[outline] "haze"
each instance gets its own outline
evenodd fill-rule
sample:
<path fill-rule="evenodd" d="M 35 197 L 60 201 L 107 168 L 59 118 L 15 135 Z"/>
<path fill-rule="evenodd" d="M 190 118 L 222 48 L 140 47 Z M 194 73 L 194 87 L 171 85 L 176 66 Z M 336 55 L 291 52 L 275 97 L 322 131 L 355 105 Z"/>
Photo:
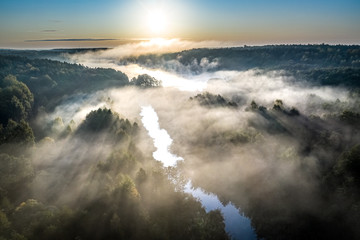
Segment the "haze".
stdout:
<path fill-rule="evenodd" d="M 78 0 L 74 1 L 64 0 L 45 1 L 9 0 L 2 0 L 0 4 L 0 48 L 40 48 L 116 46 L 125 43 L 152 38 L 183 39 L 195 41 L 208 40 L 234 41 L 240 44 L 253 45 L 279 43 L 327 43 L 358 44 L 360 40 L 360 14 L 360 1 L 348 0 L 287 1 L 283 0 L 269 1 L 258 0 L 254 1 L 233 1 L 199 0 L 195 1 L 183 0 L 140 0 L 136 1 L 114 0 L 94 1 Z"/>
<path fill-rule="evenodd" d="M 360 24 L 360 2 L 351 0 L 337 1 L 270 1 L 140 0 L 134 1 L 112 0 L 97 1 L 81 0 L 46 1 L 2 0 L 0 4 L 0 240 L 124 239 L 129 240 L 247 240 L 360 239 Z"/>

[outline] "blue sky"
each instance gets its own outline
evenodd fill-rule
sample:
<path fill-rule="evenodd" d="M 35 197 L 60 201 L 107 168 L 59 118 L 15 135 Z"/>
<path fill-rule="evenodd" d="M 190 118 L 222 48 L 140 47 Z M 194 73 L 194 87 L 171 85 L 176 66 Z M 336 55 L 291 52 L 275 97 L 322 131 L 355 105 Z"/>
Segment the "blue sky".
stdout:
<path fill-rule="evenodd" d="M 332 43 L 360 43 L 360 1 L 350 0 L 317 0 L 288 1 L 282 0 L 245 0 L 239 1 L 195 0 L 64 0 L 0 0 L 0 48 L 9 47 L 35 47 L 46 43 L 26 40 L 71 39 L 131 39 L 159 37 L 172 38 L 180 38 L 198 40 L 221 40 L 238 41 L 245 44 L 288 43 L 315 43 L 319 42 Z M 150 9 L 161 9 L 166 23 L 165 30 L 156 33 L 149 31 L 148 20 L 145 16 Z M 112 44 L 108 41 L 103 43 L 96 44 Z"/>

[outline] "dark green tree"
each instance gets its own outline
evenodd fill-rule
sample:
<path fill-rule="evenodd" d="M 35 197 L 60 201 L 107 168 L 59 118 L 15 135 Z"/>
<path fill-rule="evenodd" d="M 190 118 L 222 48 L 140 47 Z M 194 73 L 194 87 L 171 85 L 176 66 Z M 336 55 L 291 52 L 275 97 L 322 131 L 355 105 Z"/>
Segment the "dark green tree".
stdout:
<path fill-rule="evenodd" d="M 162 86 L 162 82 L 161 81 L 154 78 L 147 74 L 143 74 L 133 78 L 131 81 L 132 84 L 139 87 L 143 88 L 160 87 Z"/>
<path fill-rule="evenodd" d="M 7 123 L 8 119 L 12 119 L 16 121 L 25 120 L 28 118 L 31 112 L 32 106 L 34 99 L 32 94 L 28 88 L 24 83 L 17 81 L 16 77 L 12 76 L 13 75 L 8 75 L 0 81 L 0 123 L 5 124 Z"/>

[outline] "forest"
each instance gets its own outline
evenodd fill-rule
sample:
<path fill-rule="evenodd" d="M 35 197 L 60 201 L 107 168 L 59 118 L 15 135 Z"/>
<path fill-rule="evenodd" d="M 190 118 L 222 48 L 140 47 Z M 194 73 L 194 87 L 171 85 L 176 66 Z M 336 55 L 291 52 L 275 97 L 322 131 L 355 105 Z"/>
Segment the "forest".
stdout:
<path fill-rule="evenodd" d="M 121 59 L 121 64 L 135 63 L 152 68 L 161 68 L 172 71 L 179 72 L 183 72 L 184 66 L 187 71 L 198 75 L 204 71 L 231 70 L 239 70 L 260 69 L 265 71 L 276 70 L 283 70 L 287 75 L 294 76 L 296 80 L 308 81 L 312 84 L 325 85 L 341 85 L 359 87 L 360 65 L 360 47 L 356 45 L 352 46 L 338 45 L 323 45 L 280 45 L 258 46 L 248 46 L 233 48 L 207 49 L 208 48 L 193 49 L 175 53 L 159 54 L 146 54 L 135 57 L 134 56 Z"/>
<path fill-rule="evenodd" d="M 202 91 L 185 91 L 163 86 L 162 80 L 145 73 L 133 77 L 112 68 L 88 67 L 84 62 L 72 63 L 74 59 L 89 58 L 105 54 L 112 49 L 0 50 L 0 239 L 232 239 L 231 235 L 225 231 L 224 216 L 220 210 L 209 211 L 192 195 L 183 191 L 185 184 L 190 180 L 194 186 L 217 195 L 223 204 L 232 203 L 249 219 L 258 239 L 360 239 L 360 46 L 323 45 L 281 45 L 210 49 L 193 49 L 172 53 L 126 56 L 109 60 L 119 66 L 137 65 L 147 69 L 168 72 L 180 77 L 208 76 L 207 87 Z M 142 105 L 150 105 L 158 112 L 160 126 L 168 131 L 173 140 L 171 151 L 184 159 L 175 166 L 165 167 L 153 158 L 154 144 L 140 120 L 139 112 Z"/>

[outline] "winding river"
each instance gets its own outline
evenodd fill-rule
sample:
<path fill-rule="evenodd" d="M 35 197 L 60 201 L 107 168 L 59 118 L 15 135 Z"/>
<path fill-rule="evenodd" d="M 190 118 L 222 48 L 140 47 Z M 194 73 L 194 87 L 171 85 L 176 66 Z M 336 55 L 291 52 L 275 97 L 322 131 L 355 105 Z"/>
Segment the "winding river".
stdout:
<path fill-rule="evenodd" d="M 190 194 L 199 200 L 207 212 L 218 209 L 220 209 L 224 217 L 225 227 L 225 231 L 230 235 L 232 239 L 237 240 L 241 239 L 244 240 L 252 240 L 257 238 L 255 233 L 251 225 L 250 219 L 241 214 L 240 210 L 230 203 L 224 206 L 220 201 L 216 195 L 211 193 L 209 194 L 200 188 L 194 188 L 190 179 L 185 187 L 184 191 Z M 165 167 L 171 166 L 175 166 L 177 161 L 183 161 L 184 159 L 171 153 L 169 150 L 172 143 L 172 139 L 166 130 L 160 128 L 158 116 L 152 106 L 142 106 L 140 115 L 142 118 L 142 123 L 148 132 L 149 136 L 153 139 L 156 150 L 153 154 L 154 159 L 162 162 Z"/>

